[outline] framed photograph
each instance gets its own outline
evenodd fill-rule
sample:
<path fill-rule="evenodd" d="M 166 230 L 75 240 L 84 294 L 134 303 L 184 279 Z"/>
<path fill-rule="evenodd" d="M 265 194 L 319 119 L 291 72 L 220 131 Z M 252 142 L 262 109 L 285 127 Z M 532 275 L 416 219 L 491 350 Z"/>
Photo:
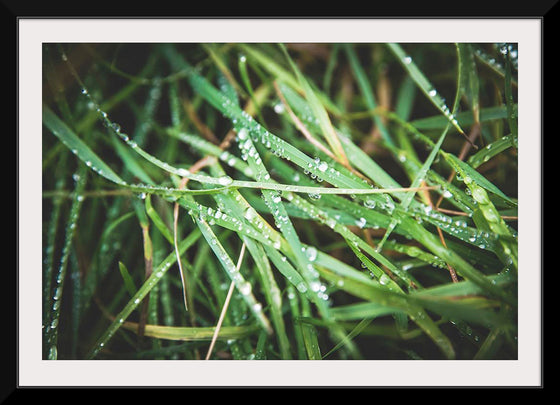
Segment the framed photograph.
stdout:
<path fill-rule="evenodd" d="M 50 387 L 542 387 L 542 180 L 543 15 L 503 17 L 160 18 L 17 17 L 18 258 L 17 279 L 17 388 Z"/>

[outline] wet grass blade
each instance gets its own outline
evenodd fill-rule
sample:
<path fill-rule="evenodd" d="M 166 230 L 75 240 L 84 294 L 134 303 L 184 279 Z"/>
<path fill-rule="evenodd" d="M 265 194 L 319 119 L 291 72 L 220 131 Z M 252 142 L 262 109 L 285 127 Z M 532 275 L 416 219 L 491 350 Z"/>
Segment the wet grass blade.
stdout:
<path fill-rule="evenodd" d="M 432 104 L 435 105 L 446 118 L 450 124 L 454 126 L 460 134 L 465 134 L 458 122 L 455 116 L 447 106 L 444 100 L 434 87 L 422 72 L 416 65 L 410 56 L 409 57 L 399 44 L 393 43 L 387 44 L 389 48 L 395 55 L 401 64 L 405 69 Z"/>
<path fill-rule="evenodd" d="M 125 182 L 94 153 L 81 139 L 79 139 L 69 127 L 53 113 L 51 109 L 43 104 L 43 113 L 42 117 L 44 125 L 56 136 L 77 156 L 89 167 L 90 167 L 100 175 L 117 184 L 125 184 Z"/>
<path fill-rule="evenodd" d="M 242 296 L 248 307 L 261 327 L 269 333 L 272 331 L 269 320 L 262 311 L 262 304 L 258 302 L 249 288 L 250 286 L 241 273 L 237 269 L 229 255 L 206 221 L 196 218 L 196 222 L 202 234 L 207 240 L 219 261 Z"/>
<path fill-rule="evenodd" d="M 57 351 L 58 334 L 62 299 L 64 286 L 68 265 L 71 247 L 77 225 L 78 219 L 82 205 L 84 191 L 87 178 L 85 165 L 81 165 L 76 177 L 77 181 L 75 187 L 73 200 L 66 226 L 63 249 L 55 280 L 54 291 L 49 292 L 52 296 L 50 303 L 51 307 L 48 316 L 48 320 L 44 332 L 45 343 L 48 350 L 47 357 L 50 360 L 57 360 Z"/>
<path fill-rule="evenodd" d="M 313 90 L 299 69 L 290 57 L 286 48 L 281 43 L 281 48 L 295 73 L 309 103 L 314 115 L 318 120 L 321 128 L 323 137 L 325 138 L 331 148 L 332 152 L 335 154 L 342 164 L 346 166 L 348 165 L 348 161 L 343 149 L 339 138 L 329 118 L 327 111 L 315 94 Z"/>
<path fill-rule="evenodd" d="M 98 340 L 87 357 L 90 359 L 94 359 L 122 325 L 127 317 L 136 309 L 142 300 L 161 279 L 176 260 L 175 252 L 172 252 L 160 263 L 151 275 L 138 290 L 136 293 L 115 318 L 115 319 Z M 197 230 L 195 230 L 179 243 L 179 248 L 182 253 L 195 243 L 202 234 Z"/>

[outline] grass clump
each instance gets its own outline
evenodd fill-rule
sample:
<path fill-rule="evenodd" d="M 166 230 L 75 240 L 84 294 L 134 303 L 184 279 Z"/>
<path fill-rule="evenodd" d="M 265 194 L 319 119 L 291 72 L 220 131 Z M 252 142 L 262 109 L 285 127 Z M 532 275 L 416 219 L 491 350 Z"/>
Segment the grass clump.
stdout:
<path fill-rule="evenodd" d="M 44 44 L 43 157 L 44 263 L 43 284 L 44 358 L 49 359 L 432 359 L 517 359 L 517 53 L 515 44 L 261 44 L 226 43 L 220 44 Z"/>

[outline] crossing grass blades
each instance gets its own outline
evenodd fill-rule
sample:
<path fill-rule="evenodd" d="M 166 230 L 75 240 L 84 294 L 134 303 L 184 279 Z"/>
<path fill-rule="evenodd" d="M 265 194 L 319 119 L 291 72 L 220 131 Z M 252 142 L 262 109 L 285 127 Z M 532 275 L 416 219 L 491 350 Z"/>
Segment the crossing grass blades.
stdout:
<path fill-rule="evenodd" d="M 43 355 L 45 359 L 294 360 L 517 359 L 517 50 L 515 44 L 245 44 L 241 43 L 155 44 L 43 44 Z"/>

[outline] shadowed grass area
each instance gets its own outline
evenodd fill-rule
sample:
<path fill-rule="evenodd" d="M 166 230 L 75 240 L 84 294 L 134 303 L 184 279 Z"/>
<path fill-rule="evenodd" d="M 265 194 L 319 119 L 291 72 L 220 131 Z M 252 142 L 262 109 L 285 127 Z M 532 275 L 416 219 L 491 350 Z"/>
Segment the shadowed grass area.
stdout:
<path fill-rule="evenodd" d="M 294 359 L 517 359 L 517 50 L 515 44 L 45 44 L 43 48 L 44 95 L 43 102 L 43 327 L 45 359 L 263 359 L 267 360 Z"/>

